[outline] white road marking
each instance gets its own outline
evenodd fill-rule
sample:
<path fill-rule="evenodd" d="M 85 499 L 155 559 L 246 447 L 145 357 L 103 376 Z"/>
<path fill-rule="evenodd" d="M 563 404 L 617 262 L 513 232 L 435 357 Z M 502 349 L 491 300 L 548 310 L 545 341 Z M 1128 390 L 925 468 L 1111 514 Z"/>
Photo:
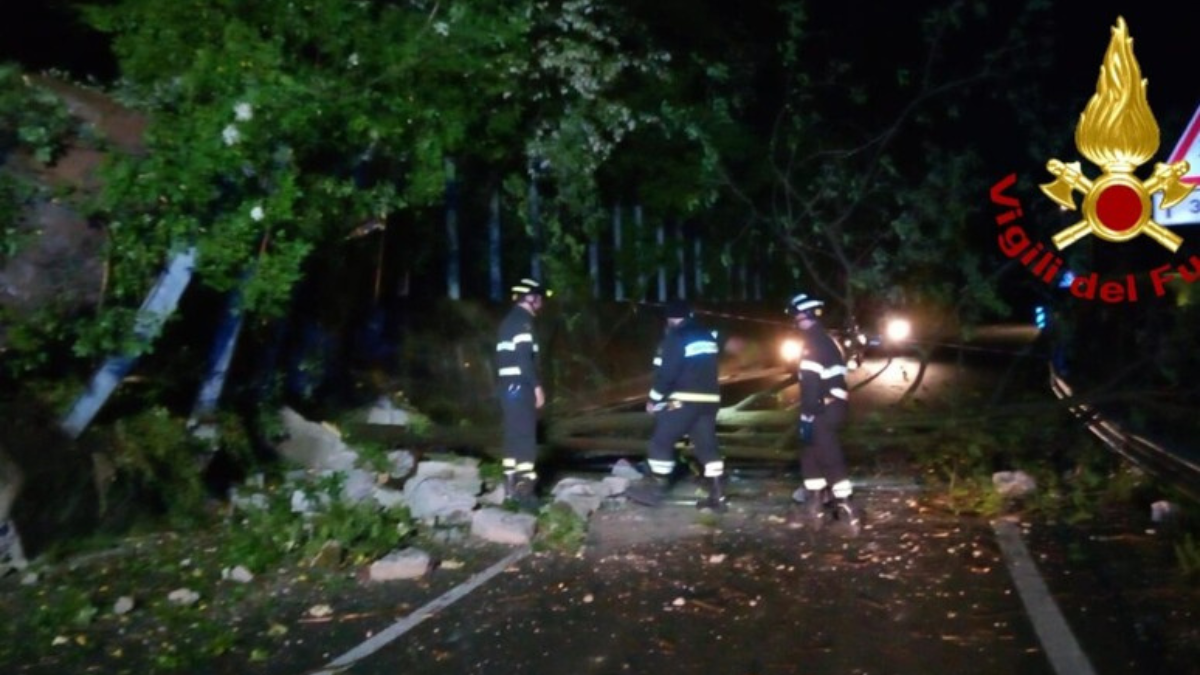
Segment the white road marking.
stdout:
<path fill-rule="evenodd" d="M 1010 520 L 995 520 L 993 525 L 1008 569 L 1043 648 L 1054 670 L 1057 675 L 1096 675 L 1086 655 L 1082 650 L 1056 604 L 1028 551 L 1022 538 L 1019 526 Z"/>
<path fill-rule="evenodd" d="M 348 651 L 326 664 L 322 670 L 310 672 L 310 675 L 336 675 L 397 639 L 429 617 L 460 599 L 529 554 L 532 550 L 526 547 L 515 551 L 490 567 L 457 586 Z"/>

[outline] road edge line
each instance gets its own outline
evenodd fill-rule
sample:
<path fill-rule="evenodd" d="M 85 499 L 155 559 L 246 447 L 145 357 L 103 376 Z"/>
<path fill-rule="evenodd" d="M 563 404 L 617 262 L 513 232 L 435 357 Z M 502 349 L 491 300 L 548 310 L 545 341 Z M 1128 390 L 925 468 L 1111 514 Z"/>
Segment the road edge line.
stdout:
<path fill-rule="evenodd" d="M 1008 570 L 1040 642 L 1056 675 L 1096 675 L 1093 667 L 1074 636 L 1031 557 L 1023 540 L 1019 526 L 1010 520 L 995 520 L 992 524 Z"/>
<path fill-rule="evenodd" d="M 398 638 L 437 612 L 447 607 L 468 594 L 532 552 L 528 546 L 511 553 L 485 570 L 477 574 L 403 618 L 326 664 L 322 670 L 311 671 L 309 675 L 335 675 L 377 651 Z"/>

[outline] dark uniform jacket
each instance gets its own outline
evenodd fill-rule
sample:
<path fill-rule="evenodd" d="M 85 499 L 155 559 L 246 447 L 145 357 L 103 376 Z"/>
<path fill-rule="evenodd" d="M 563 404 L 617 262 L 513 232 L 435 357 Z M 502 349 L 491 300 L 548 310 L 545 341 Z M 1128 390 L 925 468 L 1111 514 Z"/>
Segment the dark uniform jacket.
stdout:
<path fill-rule="evenodd" d="M 655 403 L 674 401 L 689 403 L 719 403 L 718 369 L 719 349 L 716 333 L 701 326 L 691 319 L 687 319 L 667 332 L 659 346 L 654 362 L 655 368 L 649 399 Z"/>
<path fill-rule="evenodd" d="M 496 357 L 498 381 L 501 389 L 506 389 L 511 385 L 517 384 L 533 388 L 539 385 L 536 363 L 538 347 L 533 328 L 533 315 L 527 310 L 519 305 L 515 305 L 499 325 L 496 349 Z"/>
<path fill-rule="evenodd" d="M 821 412 L 825 405 L 835 400 L 848 401 L 846 378 L 847 367 L 840 350 L 821 324 L 818 323 L 806 331 L 801 331 L 804 346 L 798 372 L 801 388 L 801 414 L 814 415 Z"/>

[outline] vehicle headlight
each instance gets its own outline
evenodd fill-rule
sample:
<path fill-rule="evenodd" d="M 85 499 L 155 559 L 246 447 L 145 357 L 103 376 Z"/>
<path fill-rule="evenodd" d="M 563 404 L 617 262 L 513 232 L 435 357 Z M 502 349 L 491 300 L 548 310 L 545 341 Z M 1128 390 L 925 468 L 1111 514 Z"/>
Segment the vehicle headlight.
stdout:
<path fill-rule="evenodd" d="M 911 324 L 907 319 L 899 318 L 893 318 L 888 320 L 886 325 L 885 334 L 888 340 L 892 342 L 901 342 L 909 338 L 911 334 Z"/>
<path fill-rule="evenodd" d="M 780 349 L 780 354 L 783 359 L 790 362 L 794 361 L 798 361 L 801 355 L 803 346 L 801 341 L 793 338 L 789 338 L 784 340 L 781 344 Z"/>

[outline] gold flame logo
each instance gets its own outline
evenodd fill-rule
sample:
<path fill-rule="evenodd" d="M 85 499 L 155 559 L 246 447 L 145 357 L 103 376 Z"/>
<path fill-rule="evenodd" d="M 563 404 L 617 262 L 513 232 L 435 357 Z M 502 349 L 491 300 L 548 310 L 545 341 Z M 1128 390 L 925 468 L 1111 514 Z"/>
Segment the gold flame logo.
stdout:
<path fill-rule="evenodd" d="M 1104 172 L 1095 182 L 1084 175 L 1080 162 L 1065 163 L 1052 158 L 1046 168 L 1056 179 L 1040 186 L 1045 194 L 1067 210 L 1077 210 L 1073 193 L 1076 189 L 1083 194 L 1082 220 L 1055 235 L 1052 242 L 1061 250 L 1090 233 L 1108 241 L 1124 242 L 1143 232 L 1172 252 L 1178 249 L 1182 241 L 1180 237 L 1152 220 L 1151 195 L 1161 190 L 1163 194 L 1162 207 L 1168 209 L 1188 196 L 1192 188 L 1180 181 L 1190 168 L 1186 160 L 1170 164 L 1156 163 L 1153 175 L 1143 182 L 1132 172 L 1155 155 L 1160 144 L 1159 129 L 1146 98 L 1147 81 L 1143 79 L 1123 17 L 1118 17 L 1101 69 L 1096 90 L 1080 117 L 1075 134 L 1076 145 L 1080 153 Z"/>

